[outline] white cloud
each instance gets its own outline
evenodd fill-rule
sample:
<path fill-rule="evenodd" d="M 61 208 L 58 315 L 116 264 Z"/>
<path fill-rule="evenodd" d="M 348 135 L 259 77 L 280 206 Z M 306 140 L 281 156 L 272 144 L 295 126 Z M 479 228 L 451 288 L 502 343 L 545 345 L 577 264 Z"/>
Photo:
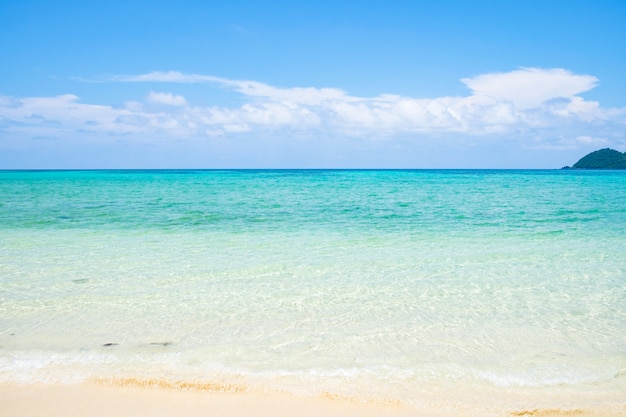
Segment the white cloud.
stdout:
<path fill-rule="evenodd" d="M 146 74 L 130 76 L 117 76 L 110 79 L 110 81 L 129 82 L 154 82 L 177 83 L 215 83 L 227 88 L 232 89 L 244 95 L 263 98 L 278 101 L 289 101 L 297 103 L 312 104 L 319 104 L 324 101 L 331 100 L 352 100 L 342 90 L 331 88 L 322 88 L 320 89 L 311 87 L 279 88 L 266 84 L 255 81 L 237 80 L 232 80 L 208 75 L 192 74 L 186 74 L 174 71 L 166 72 L 157 72 L 159 71 Z"/>
<path fill-rule="evenodd" d="M 186 74 L 174 71 L 165 72 L 155 71 L 150 73 L 137 75 L 120 75 L 111 77 L 100 81 L 137 82 L 161 82 L 184 83 L 218 82 L 219 82 L 220 78 L 206 75 Z"/>
<path fill-rule="evenodd" d="M 573 99 L 576 95 L 594 88 L 598 82 L 598 78 L 587 75 L 575 75 L 564 69 L 553 69 L 524 68 L 506 73 L 493 73 L 485 74 L 472 78 L 465 78 L 460 80 L 472 90 L 474 96 L 491 98 L 497 101 L 507 101 L 512 103 L 519 109 L 526 109 L 537 107 L 551 99 L 560 98 Z"/>
<path fill-rule="evenodd" d="M 603 109 L 598 102 L 585 100 L 580 94 L 594 87 L 599 80 L 589 75 L 577 75 L 563 69 L 524 68 L 506 73 L 491 73 L 461 80 L 473 91 L 469 96 L 421 98 L 384 94 L 372 97 L 351 96 L 341 89 L 306 87 L 281 88 L 255 81 L 233 80 L 207 75 L 172 72 L 154 72 L 139 75 L 111 77 L 108 82 L 192 83 L 211 84 L 235 91 L 248 100 L 238 107 L 212 106 L 194 106 L 181 95 L 150 91 L 144 102 L 130 101 L 122 108 L 80 103 L 79 98 L 71 94 L 54 97 L 11 98 L 0 96 L 0 118 L 10 121 L 8 129 L 26 131 L 33 129 L 69 131 L 79 129 L 95 132 L 133 133 L 146 132 L 180 136 L 211 136 L 276 132 L 282 136 L 304 131 L 330 136 L 376 137 L 413 134 L 492 135 L 507 137 L 524 134 L 529 137 L 546 136 L 545 143 L 551 146 L 584 146 L 602 127 L 604 137 L 610 137 L 612 131 L 623 130 L 626 124 L 626 109 Z"/>
<path fill-rule="evenodd" d="M 13 128 L 17 130 L 28 130 L 32 128 L 42 131 L 68 130 L 107 131 L 116 133 L 125 132 L 131 133 L 141 130 L 139 126 L 124 123 L 120 121 L 125 117 L 130 116 L 132 112 L 125 109 L 117 109 L 110 106 L 87 104 L 78 103 L 78 96 L 70 94 L 51 97 L 43 97 L 13 98 L 8 101 L 9 106 L 0 101 L 0 116 L 13 122 Z"/>
<path fill-rule="evenodd" d="M 170 106 L 183 106 L 187 105 L 187 101 L 184 97 L 180 95 L 176 95 L 168 93 L 159 93 L 151 91 L 148 96 L 147 100 L 152 103 Z"/>

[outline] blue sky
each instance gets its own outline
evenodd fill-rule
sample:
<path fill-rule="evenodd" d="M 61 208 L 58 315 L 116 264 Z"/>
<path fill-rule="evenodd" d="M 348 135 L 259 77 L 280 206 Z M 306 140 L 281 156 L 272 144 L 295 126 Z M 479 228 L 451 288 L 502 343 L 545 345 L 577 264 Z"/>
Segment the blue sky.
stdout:
<path fill-rule="evenodd" d="M 571 164 L 590 151 L 607 146 L 626 152 L 626 2 L 622 0 L 588 1 L 360 1 L 176 1 L 64 1 L 0 0 L 0 168 L 523 168 L 556 168 Z"/>

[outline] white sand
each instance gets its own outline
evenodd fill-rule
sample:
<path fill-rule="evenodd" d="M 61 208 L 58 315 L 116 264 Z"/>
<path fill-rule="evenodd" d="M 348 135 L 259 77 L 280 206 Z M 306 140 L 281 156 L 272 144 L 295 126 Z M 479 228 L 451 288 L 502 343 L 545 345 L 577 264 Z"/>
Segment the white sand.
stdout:
<path fill-rule="evenodd" d="M 234 393 L 191 391 L 155 388 L 124 387 L 85 383 L 76 385 L 36 385 L 4 384 L 0 385 L 0 416 L 23 417 L 137 417 L 183 416 L 190 417 L 215 416 L 278 417 L 286 416 L 320 417 L 324 416 L 391 417 L 425 416 L 403 406 L 368 404 L 353 404 L 348 401 L 326 398 L 305 398 L 284 394 Z"/>
<path fill-rule="evenodd" d="M 231 417 L 346 417 L 470 417 L 467 411 L 454 412 L 433 410 L 417 410 L 398 404 L 371 404 L 355 403 L 345 399 L 299 397 L 287 394 L 265 394 L 250 392 L 212 392 L 193 389 L 188 390 L 157 387 L 119 386 L 96 383 L 87 383 L 72 385 L 15 384 L 0 384 L 0 416 L 25 417 L 167 417 L 175 416 L 196 417 L 210 416 Z M 626 408 L 621 410 L 604 411 L 564 410 L 526 410 L 502 414 L 502 417 L 601 417 L 626 417 Z M 471 416 L 481 416 L 480 412 Z"/>

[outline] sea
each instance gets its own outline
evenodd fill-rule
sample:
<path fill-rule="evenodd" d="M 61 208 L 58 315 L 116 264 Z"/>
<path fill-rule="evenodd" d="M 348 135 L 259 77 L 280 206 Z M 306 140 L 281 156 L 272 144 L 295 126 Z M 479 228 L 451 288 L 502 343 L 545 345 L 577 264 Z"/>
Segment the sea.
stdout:
<path fill-rule="evenodd" d="M 86 382 L 214 391 L 284 392 L 297 395 L 322 396 L 352 402 L 394 404 L 451 415 L 530 415 L 538 410 L 626 410 L 626 171 L 548 170 L 89 170 L 85 171 L 0 171 L 0 383 L 68 384 Z"/>

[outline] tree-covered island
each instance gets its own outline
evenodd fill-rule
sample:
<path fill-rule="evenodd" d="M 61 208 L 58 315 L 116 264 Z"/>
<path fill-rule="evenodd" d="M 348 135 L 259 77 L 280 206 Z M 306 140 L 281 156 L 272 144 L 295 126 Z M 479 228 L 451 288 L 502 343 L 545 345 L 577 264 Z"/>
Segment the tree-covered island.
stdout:
<path fill-rule="evenodd" d="M 564 169 L 626 169 L 626 152 L 622 153 L 616 150 L 608 148 L 604 148 L 590 153 L 583 157 L 571 167 L 564 167 Z"/>

